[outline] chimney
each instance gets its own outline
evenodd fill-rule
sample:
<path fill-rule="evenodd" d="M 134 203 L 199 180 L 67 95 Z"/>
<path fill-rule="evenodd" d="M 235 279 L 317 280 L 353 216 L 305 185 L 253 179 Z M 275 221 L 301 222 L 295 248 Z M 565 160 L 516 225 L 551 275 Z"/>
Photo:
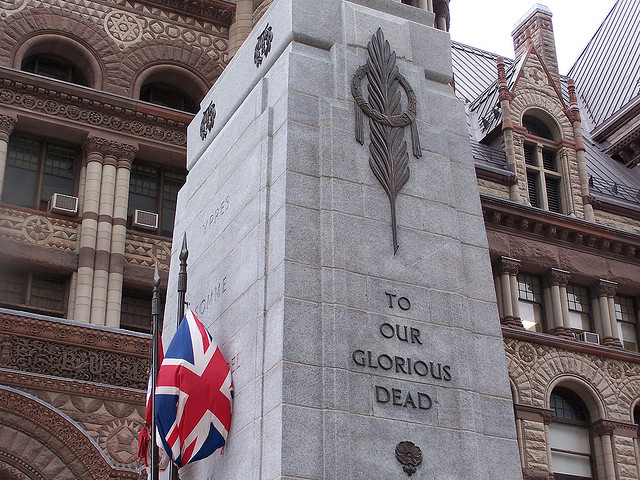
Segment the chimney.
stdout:
<path fill-rule="evenodd" d="M 516 24 L 512 32 L 516 59 L 524 55 L 527 50 L 528 42 L 532 42 L 536 50 L 542 59 L 556 85 L 560 85 L 560 80 L 552 21 L 552 14 L 548 7 L 540 4 L 535 4 Z"/>

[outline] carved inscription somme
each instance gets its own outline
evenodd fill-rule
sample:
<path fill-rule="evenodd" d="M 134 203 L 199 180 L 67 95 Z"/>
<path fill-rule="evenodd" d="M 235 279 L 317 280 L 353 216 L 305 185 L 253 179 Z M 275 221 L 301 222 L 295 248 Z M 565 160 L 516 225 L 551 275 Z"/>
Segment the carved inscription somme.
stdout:
<path fill-rule="evenodd" d="M 424 380 L 448 382 L 452 381 L 452 371 L 451 366 L 429 359 L 418 356 L 399 355 L 386 352 L 363 348 L 353 350 L 351 360 L 358 369 L 363 369 L 373 374 L 380 373 L 390 374 L 402 379 L 418 381 Z M 423 387 L 418 390 L 409 390 L 375 384 L 373 388 L 374 400 L 380 404 L 385 404 L 395 407 L 419 410 L 431 410 L 434 401 L 428 393 L 421 391 Z M 413 327 L 393 322 L 383 322 L 379 327 L 379 334 L 385 339 L 404 345 L 422 346 L 424 338 L 420 329 Z M 396 307 L 405 312 L 411 308 L 411 301 L 406 297 L 384 291 L 390 309 Z"/>

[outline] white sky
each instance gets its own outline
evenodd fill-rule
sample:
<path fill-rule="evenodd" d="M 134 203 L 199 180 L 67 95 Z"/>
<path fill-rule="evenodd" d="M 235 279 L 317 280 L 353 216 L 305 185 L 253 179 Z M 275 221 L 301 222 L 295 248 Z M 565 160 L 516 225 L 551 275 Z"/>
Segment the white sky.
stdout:
<path fill-rule="evenodd" d="M 560 73 L 565 75 L 615 3 L 615 0 L 537 0 L 465 0 L 450 0 L 450 10 L 451 20 L 450 33 L 453 40 L 508 57 L 513 59 L 514 53 L 511 32 L 518 21 L 536 3 L 541 3 L 551 9 Z"/>

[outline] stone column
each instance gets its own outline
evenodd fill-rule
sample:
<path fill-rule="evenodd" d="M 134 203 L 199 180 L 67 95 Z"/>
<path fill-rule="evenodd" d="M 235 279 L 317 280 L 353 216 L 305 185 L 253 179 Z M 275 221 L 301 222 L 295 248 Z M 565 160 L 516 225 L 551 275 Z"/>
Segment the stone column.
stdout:
<path fill-rule="evenodd" d="M 91 314 L 91 307 L 93 284 L 95 255 L 98 225 L 98 217 L 104 156 L 108 150 L 109 144 L 107 140 L 97 137 L 88 137 L 83 147 L 86 157 L 86 173 L 83 210 L 78 253 L 78 269 L 74 320 L 89 322 Z"/>
<path fill-rule="evenodd" d="M 496 270 L 500 276 L 500 283 L 501 291 L 500 296 L 502 301 L 501 310 L 501 321 L 502 325 L 514 328 L 524 328 L 521 321 L 518 300 L 517 277 L 520 264 L 519 260 L 504 256 L 501 256 L 496 263 Z"/>
<path fill-rule="evenodd" d="M 554 268 L 551 268 L 548 275 L 548 279 L 550 286 L 554 328 L 550 331 L 554 334 L 565 337 L 573 338 L 574 336 L 570 329 L 569 318 L 568 305 L 566 297 L 566 286 L 571 275 L 570 272 Z"/>
<path fill-rule="evenodd" d="M 612 443 L 613 439 L 613 433 L 615 429 L 614 425 L 607 421 L 598 421 L 592 428 L 594 435 L 598 437 L 601 445 L 605 476 L 604 477 L 605 480 L 616 480 L 616 470 L 613 452 L 613 447 Z"/>
<path fill-rule="evenodd" d="M 229 51 L 230 57 L 234 55 L 248 36 L 253 27 L 253 0 L 237 0 L 236 2 L 235 20 L 229 30 Z"/>
<path fill-rule="evenodd" d="M 116 176 L 117 159 L 116 155 L 118 144 L 109 141 L 109 150 L 104 156 L 97 231 L 94 271 L 91 308 L 91 323 L 99 325 L 105 325 L 106 306 L 110 251 Z"/>
<path fill-rule="evenodd" d="M 128 145 L 122 145 L 119 154 L 116 177 L 115 198 L 113 213 L 113 224 L 111 241 L 109 274 L 106 309 L 106 326 L 119 327 L 120 323 L 121 304 L 123 280 L 124 258 L 126 239 L 126 232 L 129 188 L 131 166 L 138 148 Z"/>
<path fill-rule="evenodd" d="M 445 31 L 449 31 L 450 16 L 449 7 L 449 0 L 433 0 L 433 6 L 435 15 L 436 13 L 435 26 L 436 28 Z"/>
<path fill-rule="evenodd" d="M 588 221 L 595 222 L 593 207 L 590 202 L 589 187 L 589 178 L 586 165 L 585 151 L 585 147 L 582 134 L 581 119 L 577 102 L 577 98 L 573 79 L 567 79 L 570 106 L 568 116 L 572 124 L 576 148 L 576 152 L 582 201 L 584 212 L 584 219 Z"/>
<path fill-rule="evenodd" d="M 601 325 L 604 336 L 601 343 L 604 345 L 623 348 L 618 336 L 617 327 L 617 321 L 615 315 L 614 298 L 617 288 L 617 283 L 602 279 L 601 278 L 595 286 L 595 291 L 598 301 Z"/>
<path fill-rule="evenodd" d="M 510 103 L 512 97 L 508 89 L 505 68 L 505 62 L 503 57 L 498 57 L 497 62 L 499 89 L 499 97 L 502 119 L 502 129 L 504 145 L 507 161 L 507 166 L 515 175 L 516 171 L 516 158 L 513 131 L 514 126 L 511 114 Z M 518 182 L 516 181 L 509 185 L 509 199 L 513 201 L 520 201 L 520 194 Z"/>
<path fill-rule="evenodd" d="M 2 198 L 4 179 L 4 174 L 6 167 L 6 161 L 9 137 L 13 131 L 15 124 L 17 120 L 11 116 L 5 115 L 0 115 L 0 202 Z"/>

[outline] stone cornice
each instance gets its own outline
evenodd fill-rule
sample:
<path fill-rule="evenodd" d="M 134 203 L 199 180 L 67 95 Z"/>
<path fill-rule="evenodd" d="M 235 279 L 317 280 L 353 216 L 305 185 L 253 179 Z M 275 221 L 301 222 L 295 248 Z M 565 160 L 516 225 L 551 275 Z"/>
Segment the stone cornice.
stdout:
<path fill-rule="evenodd" d="M 42 115 L 81 124 L 91 128 L 114 132 L 120 135 L 129 135 L 138 139 L 145 139 L 180 148 L 186 148 L 186 129 L 193 116 L 186 113 L 176 112 L 158 107 L 151 108 L 142 102 L 104 92 L 55 81 L 4 67 L 0 67 L 0 105 L 12 108 L 19 112 Z"/>
<path fill-rule="evenodd" d="M 131 334 L 124 331 L 118 331 L 114 329 L 102 328 L 79 322 L 35 316 L 30 316 L 0 311 L 0 335 L 15 335 L 36 340 L 53 342 L 58 344 L 127 355 L 138 358 L 147 359 L 151 357 L 151 340 L 149 335 L 137 334 Z"/>
<path fill-rule="evenodd" d="M 481 194 L 482 207 L 486 228 L 490 230 L 505 231 L 520 234 L 524 236 L 542 238 L 551 243 L 565 245 L 570 248 L 594 251 L 601 255 L 624 257 L 627 261 L 632 260 L 640 263 L 640 235 L 625 231 L 585 221 L 577 218 L 546 211 L 515 202 Z"/>
<path fill-rule="evenodd" d="M 638 436 L 639 426 L 635 424 L 628 423 L 604 419 L 602 419 L 593 423 L 590 427 L 596 435 L 608 435 L 612 434 L 627 437 L 634 438 Z"/>
<path fill-rule="evenodd" d="M 146 391 L 121 387 L 108 386 L 91 382 L 78 381 L 35 374 L 21 372 L 4 368 L 0 368 L 0 384 L 14 387 L 22 389 L 28 388 L 36 390 L 42 390 L 50 392 L 56 392 L 71 395 L 78 395 L 106 400 L 112 400 L 139 405 L 145 405 L 146 399 Z"/>
<path fill-rule="evenodd" d="M 608 358 L 626 362 L 640 364 L 640 353 L 599 345 L 591 344 L 584 342 L 554 335 L 512 328 L 503 326 L 502 333 L 504 338 L 509 338 L 535 344 L 544 345 L 572 352 L 585 354 Z"/>
<path fill-rule="evenodd" d="M 554 413 L 553 410 L 535 406 L 529 405 L 519 404 L 515 403 L 514 406 L 516 418 L 535 421 L 542 422 L 546 424 L 550 423 Z"/>
<path fill-rule="evenodd" d="M 141 3 L 159 7 L 176 12 L 189 14 L 189 15 L 201 18 L 226 26 L 230 26 L 233 21 L 235 14 L 235 4 L 225 0 L 199 0 L 195 1 L 191 0 L 137 0 Z"/>

